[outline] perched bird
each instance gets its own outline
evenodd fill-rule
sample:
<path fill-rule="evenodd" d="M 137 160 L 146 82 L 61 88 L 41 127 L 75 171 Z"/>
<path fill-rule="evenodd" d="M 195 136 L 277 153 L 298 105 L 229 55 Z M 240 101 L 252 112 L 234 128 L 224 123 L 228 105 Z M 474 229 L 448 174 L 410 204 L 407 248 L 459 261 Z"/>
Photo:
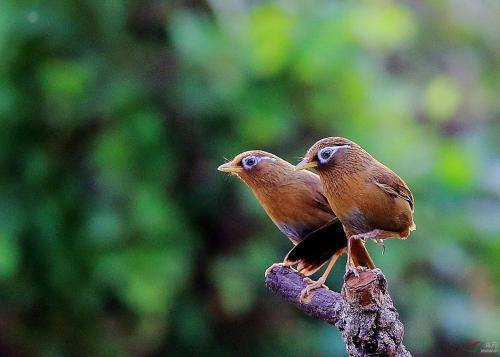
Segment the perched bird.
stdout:
<path fill-rule="evenodd" d="M 407 238 L 416 227 L 413 220 L 414 202 L 413 196 L 405 182 L 394 172 L 374 158 L 357 144 L 347 139 L 340 137 L 330 137 L 318 141 L 308 150 L 303 160 L 296 166 L 297 170 L 312 168 L 319 174 L 326 196 L 331 207 L 343 225 L 349 239 L 349 246 L 353 239 L 373 239 L 383 246 L 383 239 L 391 237 Z"/>
<path fill-rule="evenodd" d="M 239 177 L 253 192 L 255 196 L 268 215 L 275 224 L 295 245 L 286 256 L 282 264 L 289 266 L 297 264 L 297 270 L 304 275 L 308 276 L 319 270 L 330 258 L 330 262 L 321 278 L 316 282 L 311 281 L 307 288 L 302 293 L 302 298 L 306 296 L 314 289 L 323 286 L 329 273 L 340 255 L 346 251 L 347 239 L 341 223 L 331 209 L 325 196 L 318 175 L 308 171 L 296 171 L 293 165 L 275 155 L 259 150 L 254 150 L 241 153 L 232 160 L 218 167 L 219 171 L 233 174 Z M 362 241 L 358 241 L 351 247 L 353 263 L 358 266 L 365 266 L 373 270 L 375 266 Z M 273 268 L 274 264 L 266 272 Z"/>

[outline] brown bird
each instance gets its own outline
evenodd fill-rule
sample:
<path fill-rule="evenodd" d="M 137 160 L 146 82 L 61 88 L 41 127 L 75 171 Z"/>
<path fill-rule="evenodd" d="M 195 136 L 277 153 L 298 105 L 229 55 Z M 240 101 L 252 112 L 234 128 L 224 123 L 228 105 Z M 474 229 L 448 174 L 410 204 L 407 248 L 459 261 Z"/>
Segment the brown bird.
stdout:
<path fill-rule="evenodd" d="M 339 256 L 346 251 L 347 239 L 341 223 L 331 209 L 325 196 L 318 175 L 308 171 L 296 171 L 293 165 L 275 155 L 259 150 L 254 150 L 241 153 L 232 160 L 218 167 L 219 171 L 233 174 L 239 177 L 253 192 L 255 196 L 268 215 L 275 224 L 295 245 L 286 256 L 282 264 L 288 266 L 297 264 L 297 270 L 306 276 L 311 275 L 319 269 L 330 259 L 329 263 L 324 273 L 317 282 L 309 281 L 310 285 L 301 293 L 301 298 L 305 297 L 314 289 L 323 286 L 330 272 Z M 351 255 L 355 266 L 365 266 L 373 270 L 375 266 L 362 241 L 358 241 L 352 245 Z M 266 272 L 270 271 L 274 264 Z"/>
<path fill-rule="evenodd" d="M 373 239 L 379 244 L 383 246 L 383 239 L 391 237 L 407 238 L 416 227 L 413 220 L 414 202 L 413 196 L 405 182 L 394 172 L 374 158 L 357 144 L 347 139 L 340 137 L 329 137 L 316 142 L 307 152 L 303 160 L 296 166 L 297 170 L 312 168 L 319 174 L 327 199 L 333 211 L 342 223 L 349 238 L 349 247 L 354 239 Z"/>

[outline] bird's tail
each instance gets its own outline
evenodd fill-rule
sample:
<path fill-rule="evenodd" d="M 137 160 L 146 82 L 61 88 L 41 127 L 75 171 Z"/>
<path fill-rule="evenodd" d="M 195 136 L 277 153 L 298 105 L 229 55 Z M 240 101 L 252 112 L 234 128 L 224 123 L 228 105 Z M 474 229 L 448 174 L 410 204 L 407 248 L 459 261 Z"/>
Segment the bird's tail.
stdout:
<path fill-rule="evenodd" d="M 347 239 L 342 225 L 337 218 L 314 231 L 310 233 L 292 249 L 290 251 L 285 258 L 284 265 L 292 265 L 298 263 L 297 268 L 298 272 L 308 276 L 320 269 L 334 254 L 342 254 L 347 249 Z M 354 239 L 351 245 L 351 253 L 355 266 L 364 266 L 373 269 L 375 266 L 371 258 L 362 241 Z"/>

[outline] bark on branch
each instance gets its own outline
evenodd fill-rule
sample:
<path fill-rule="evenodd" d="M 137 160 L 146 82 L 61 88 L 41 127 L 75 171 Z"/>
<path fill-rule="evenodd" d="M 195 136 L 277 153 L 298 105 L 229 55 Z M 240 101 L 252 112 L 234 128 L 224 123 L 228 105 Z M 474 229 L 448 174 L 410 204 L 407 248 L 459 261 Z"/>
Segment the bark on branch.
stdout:
<path fill-rule="evenodd" d="M 310 316 L 327 322 L 337 327 L 342 334 L 347 351 L 350 356 L 411 356 L 403 344 L 404 327 L 394 306 L 388 291 L 385 277 L 379 269 L 361 271 L 358 278 L 351 273 L 346 275 L 341 294 L 324 288 L 316 290 L 310 300 L 306 302 L 300 302 L 300 293 L 306 286 L 303 275 L 283 266 L 275 266 L 266 277 L 266 286 L 274 292 Z"/>

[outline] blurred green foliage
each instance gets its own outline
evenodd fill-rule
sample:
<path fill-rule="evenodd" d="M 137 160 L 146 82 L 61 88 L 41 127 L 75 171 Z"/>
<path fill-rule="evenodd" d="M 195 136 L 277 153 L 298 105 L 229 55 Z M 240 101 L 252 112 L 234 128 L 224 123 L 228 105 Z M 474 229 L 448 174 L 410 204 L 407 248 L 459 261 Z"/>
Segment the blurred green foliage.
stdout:
<path fill-rule="evenodd" d="M 283 258 L 290 244 L 266 217 L 248 190 L 238 181 L 215 171 L 218 164 L 242 151 L 257 148 L 271 151 L 294 163 L 317 138 L 342 134 L 356 141 L 405 178 L 415 194 L 417 230 L 408 241 L 389 241 L 384 256 L 370 246 L 375 260 L 386 273 L 394 299 L 406 327 L 405 343 L 416 355 L 459 354 L 471 340 L 500 341 L 500 120 L 500 3 L 493 1 L 456 0 L 426 1 L 159 1 L 4 1 L 0 4 L 0 317 L 0 355 L 236 355 L 335 355 L 345 353 L 339 333 L 328 325 L 303 316 L 263 288 L 264 268 Z M 343 271 L 340 263 L 329 285 L 339 290 Z"/>

